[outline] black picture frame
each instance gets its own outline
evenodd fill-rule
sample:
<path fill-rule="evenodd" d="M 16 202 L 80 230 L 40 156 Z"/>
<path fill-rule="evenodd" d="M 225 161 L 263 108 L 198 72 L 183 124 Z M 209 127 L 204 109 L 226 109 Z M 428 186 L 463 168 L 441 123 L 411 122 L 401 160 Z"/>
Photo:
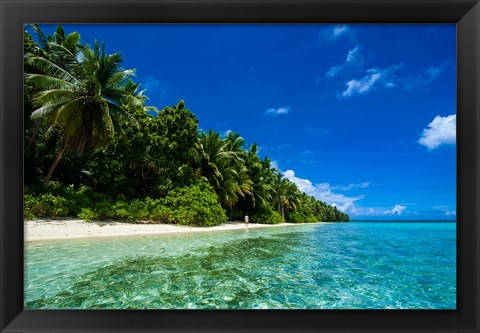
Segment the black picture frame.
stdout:
<path fill-rule="evenodd" d="M 301 331 L 320 332 L 479 332 L 479 280 L 479 193 L 480 65 L 480 5 L 478 0 L 256 0 L 164 0 L 114 1 L 0 0 L 1 45 L 0 180 L 0 252 L 1 258 L 0 287 L 0 332 L 212 332 L 297 332 Z M 456 23 L 457 27 L 457 310 L 307 310 L 255 310 L 237 311 L 195 310 L 141 311 L 85 310 L 23 310 L 23 92 L 23 23 L 39 23 L 296 23 Z"/>

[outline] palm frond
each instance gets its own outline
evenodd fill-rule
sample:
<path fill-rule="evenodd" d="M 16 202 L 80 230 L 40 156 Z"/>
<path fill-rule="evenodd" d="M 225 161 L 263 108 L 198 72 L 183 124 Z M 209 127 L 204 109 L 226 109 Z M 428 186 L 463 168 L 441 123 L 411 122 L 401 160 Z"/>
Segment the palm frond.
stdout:
<path fill-rule="evenodd" d="M 63 106 L 59 108 L 54 121 L 54 125 L 66 126 L 68 123 L 68 126 L 75 126 L 79 127 L 82 119 L 82 115 L 83 97 L 81 97 L 64 104 Z"/>
<path fill-rule="evenodd" d="M 47 75 L 41 74 L 26 74 L 25 76 L 26 82 L 32 85 L 35 90 L 41 91 L 58 89 L 71 90 L 76 90 L 78 87 L 74 84 L 70 82 Z"/>
<path fill-rule="evenodd" d="M 47 90 L 38 92 L 34 95 L 33 100 L 36 105 L 56 105 L 67 102 L 71 100 L 79 97 L 79 92 L 75 90 L 55 89 Z"/>
<path fill-rule="evenodd" d="M 129 77 L 135 74 L 135 70 L 129 69 L 131 70 L 125 70 L 113 73 L 108 79 L 105 84 L 106 87 L 111 88 L 115 88 L 119 87 L 119 85 Z M 131 94 L 135 93 L 135 90 L 131 91 L 129 90 L 125 90 L 127 91 Z"/>
<path fill-rule="evenodd" d="M 27 55 L 25 58 L 25 62 L 42 73 L 50 76 L 73 84 L 77 84 L 78 82 L 77 78 L 67 71 L 54 63 L 44 58 L 36 56 Z"/>
<path fill-rule="evenodd" d="M 64 45 L 55 43 L 56 42 L 50 42 L 49 45 L 51 49 L 55 52 L 57 52 L 57 55 L 62 59 L 65 64 L 71 67 L 77 65 L 78 63 L 74 50 L 71 50 Z"/>
<path fill-rule="evenodd" d="M 143 106 L 143 101 L 134 96 L 129 94 L 123 90 L 117 89 L 107 88 L 109 89 L 104 89 L 102 92 L 103 95 L 110 100 L 115 100 L 117 104 L 121 105 L 121 104 L 139 108 Z"/>
<path fill-rule="evenodd" d="M 126 111 L 122 108 L 115 105 L 110 106 L 110 112 L 113 118 L 118 120 L 119 121 L 124 121 L 130 125 L 132 125 L 136 128 L 138 129 L 139 128 L 139 124 L 137 120 L 133 115 Z"/>
<path fill-rule="evenodd" d="M 30 24 L 30 25 L 37 36 L 38 40 L 38 43 L 42 49 L 48 49 L 48 41 L 45 35 L 41 29 L 38 25 L 39 24 Z"/>
<path fill-rule="evenodd" d="M 80 39 L 80 34 L 77 32 L 71 32 L 66 38 L 63 43 L 64 47 L 69 50 L 72 51 L 77 48 L 78 43 L 79 45 Z"/>
<path fill-rule="evenodd" d="M 46 105 L 39 108 L 32 112 L 31 117 L 31 119 L 38 119 L 47 115 L 58 110 L 59 105 L 62 105 L 60 104 L 53 104 L 49 105 Z"/>

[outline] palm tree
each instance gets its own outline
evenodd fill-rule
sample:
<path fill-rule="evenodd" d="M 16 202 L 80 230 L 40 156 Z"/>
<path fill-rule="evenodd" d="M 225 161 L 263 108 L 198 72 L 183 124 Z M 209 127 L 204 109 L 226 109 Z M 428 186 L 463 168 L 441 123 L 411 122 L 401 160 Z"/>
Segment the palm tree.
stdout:
<path fill-rule="evenodd" d="M 26 81 L 31 84 L 36 92 L 32 100 L 37 108 L 32 114 L 32 118 L 48 117 L 50 124 L 47 134 L 58 133 L 61 143 L 60 148 L 44 180 L 44 184 L 47 184 L 67 147 L 75 154 L 80 155 L 86 151 L 106 144 L 115 132 L 115 128 L 119 128 L 126 123 L 135 123 L 135 119 L 126 109 L 126 105 L 141 106 L 143 101 L 126 90 L 122 89 L 122 85 L 135 71 L 125 70 L 119 66 L 123 59 L 119 53 L 108 55 L 103 44 L 102 49 L 96 41 L 94 48 L 84 45 L 78 45 L 78 53 L 64 59 L 68 59 L 68 68 L 63 68 L 54 62 L 39 56 L 26 55 L 26 63 L 37 70 L 35 74 L 26 74 Z M 50 47 L 56 47 L 53 42 L 47 42 Z"/>
<path fill-rule="evenodd" d="M 53 36 L 46 36 L 37 24 L 32 24 L 30 25 L 36 34 L 40 45 L 49 55 L 50 59 L 56 64 L 64 69 L 68 69 L 76 64 L 77 49 L 80 44 L 80 34 L 77 32 L 73 32 L 67 35 L 61 25 L 57 26 Z"/>
<path fill-rule="evenodd" d="M 245 140 L 237 133 L 230 132 L 224 140 L 225 143 L 224 150 L 232 153 L 229 163 L 234 168 L 234 172 L 230 172 L 227 181 L 231 183 L 237 195 L 234 201 L 229 204 L 230 208 L 237 202 L 240 197 L 245 197 L 245 195 L 251 195 L 252 187 L 252 182 L 248 174 L 248 169 L 246 163 L 247 154 L 243 147 L 245 146 Z"/>
<path fill-rule="evenodd" d="M 249 175 L 252 182 L 252 195 L 250 196 L 253 208 L 257 206 L 263 207 L 267 207 L 272 198 L 272 191 L 271 178 L 273 174 L 270 164 L 270 159 L 266 158 L 262 161 L 258 156 L 258 145 L 254 143 L 251 145 L 246 157 L 246 163 Z"/>
<path fill-rule="evenodd" d="M 37 55 L 41 54 L 60 67 L 66 70 L 68 70 L 70 66 L 76 62 L 77 49 L 80 42 L 80 35 L 77 31 L 66 35 L 61 25 L 58 26 L 53 36 L 46 36 L 39 26 L 36 24 L 31 24 L 30 26 L 37 36 L 41 49 L 36 50 Z M 30 151 L 32 148 L 41 124 L 41 119 L 37 117 L 32 135 L 30 136 L 27 147 Z M 28 66 L 27 62 L 26 71 L 35 72 L 35 67 Z"/>
<path fill-rule="evenodd" d="M 295 184 L 290 181 L 284 177 L 280 172 L 275 172 L 273 179 L 273 187 L 275 195 L 275 205 L 279 214 L 284 218 L 285 216 L 285 212 L 289 210 L 294 211 L 296 210 L 300 203 L 300 192 Z"/>
<path fill-rule="evenodd" d="M 197 174 L 212 185 L 223 207 L 232 207 L 237 202 L 239 198 L 251 193 L 251 182 L 248 176 L 247 169 L 244 163 L 244 152 L 242 148 L 244 141 L 238 134 L 229 134 L 223 141 L 220 134 L 210 130 L 208 133 L 202 132 L 197 143 L 197 149 L 199 157 L 197 163 Z"/>

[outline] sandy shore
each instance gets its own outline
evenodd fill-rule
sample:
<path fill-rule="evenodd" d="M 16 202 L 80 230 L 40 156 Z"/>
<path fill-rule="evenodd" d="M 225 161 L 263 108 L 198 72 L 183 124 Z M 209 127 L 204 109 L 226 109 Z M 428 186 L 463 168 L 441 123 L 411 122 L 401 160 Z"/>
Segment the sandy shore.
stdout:
<path fill-rule="evenodd" d="M 285 223 L 275 225 L 259 224 L 249 223 L 247 228 L 243 222 L 228 222 L 217 226 L 207 227 L 197 227 L 181 226 L 165 224 L 137 223 L 129 223 L 110 221 L 105 222 L 97 221 L 91 221 L 87 222 L 79 219 L 67 219 L 65 220 L 41 220 L 25 221 L 25 241 L 30 241 L 95 237 L 125 236 L 134 235 L 146 235 L 175 233 L 196 232 L 204 232 L 228 230 L 236 230 L 250 228 L 280 227 L 299 224 Z"/>

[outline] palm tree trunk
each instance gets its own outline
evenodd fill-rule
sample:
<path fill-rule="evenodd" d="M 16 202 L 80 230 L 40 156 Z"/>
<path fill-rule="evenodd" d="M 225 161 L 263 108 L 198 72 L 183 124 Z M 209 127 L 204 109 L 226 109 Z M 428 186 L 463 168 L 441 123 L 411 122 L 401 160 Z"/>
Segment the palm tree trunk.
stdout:
<path fill-rule="evenodd" d="M 59 151 L 46 176 L 43 184 L 46 185 L 47 185 L 53 173 L 62 157 L 67 145 L 66 141 L 63 146 L 60 151 Z"/>
<path fill-rule="evenodd" d="M 41 124 L 41 119 L 37 119 L 34 127 L 32 135 L 30 137 L 28 145 L 28 150 L 32 150 L 34 142 Z"/>

